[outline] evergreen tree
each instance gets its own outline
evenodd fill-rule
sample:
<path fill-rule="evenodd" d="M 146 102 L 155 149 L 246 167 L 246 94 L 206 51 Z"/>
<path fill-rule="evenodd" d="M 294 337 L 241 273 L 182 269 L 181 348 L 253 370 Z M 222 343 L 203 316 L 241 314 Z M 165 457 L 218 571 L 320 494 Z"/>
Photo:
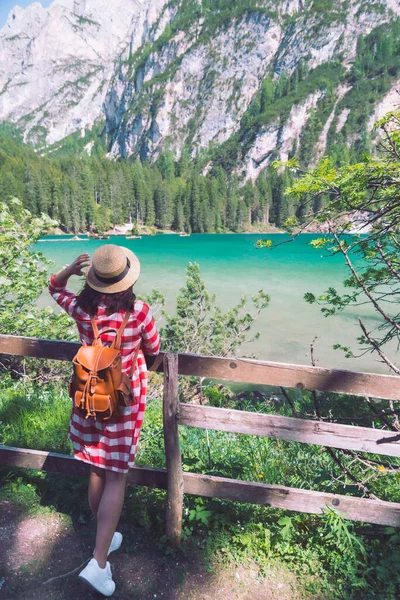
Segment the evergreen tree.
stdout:
<path fill-rule="evenodd" d="M 156 226 L 163 229 L 169 228 L 171 224 L 172 217 L 171 213 L 172 213 L 171 199 L 166 184 L 162 181 L 160 181 L 154 192 L 155 223 Z"/>
<path fill-rule="evenodd" d="M 146 185 L 145 177 L 143 171 L 142 165 L 139 161 L 135 161 L 132 171 L 133 202 L 133 211 L 132 216 L 139 224 L 143 224 L 146 220 L 147 210 L 147 205 L 149 202 L 149 198 L 151 195 Z M 154 223 L 154 215 L 153 217 L 152 224 Z"/>
<path fill-rule="evenodd" d="M 184 146 L 180 157 L 177 163 L 177 176 L 186 179 L 188 178 L 191 166 L 191 160 L 190 153 L 187 147 L 188 146 Z"/>
<path fill-rule="evenodd" d="M 24 205 L 32 214 L 36 215 L 40 214 L 39 207 L 38 188 L 36 175 L 32 169 L 31 165 L 28 165 L 25 171 L 24 180 Z"/>
<path fill-rule="evenodd" d="M 261 87 L 260 110 L 260 112 L 263 112 L 273 103 L 275 94 L 275 85 L 272 79 L 268 75 L 264 80 Z"/>
<path fill-rule="evenodd" d="M 238 208 L 239 200 L 239 195 L 238 190 L 236 185 L 232 185 L 229 191 L 227 198 L 227 207 L 226 222 L 228 229 L 233 230 L 231 231 L 236 231 L 237 227 Z"/>
<path fill-rule="evenodd" d="M 190 223 L 191 231 L 198 233 L 203 232 L 203 215 L 201 207 L 200 188 L 198 175 L 193 175 L 191 182 L 190 189 Z"/>
<path fill-rule="evenodd" d="M 0 198 L 4 201 L 8 201 L 14 197 L 18 197 L 18 187 L 17 181 L 13 173 L 7 169 L 3 169 L 0 174 Z M 35 204 L 35 201 L 32 202 Z"/>
<path fill-rule="evenodd" d="M 173 220 L 172 227 L 175 231 L 181 232 L 185 231 L 185 225 L 184 202 L 184 188 L 178 194 L 175 199 L 174 212 L 174 216 Z"/>
<path fill-rule="evenodd" d="M 158 167 L 164 180 L 170 182 L 174 179 L 175 175 L 175 167 L 174 156 L 171 151 L 166 151 L 161 153 L 159 158 L 157 162 Z"/>
<path fill-rule="evenodd" d="M 291 180 L 286 169 L 281 174 L 271 169 L 269 176 L 272 193 L 272 221 L 278 226 L 284 225 L 288 218 L 294 215 L 295 209 L 289 198 L 285 193 L 286 189 L 290 186 Z"/>
<path fill-rule="evenodd" d="M 61 181 L 62 183 L 61 175 L 57 169 L 51 168 L 47 174 L 47 182 L 49 193 L 49 199 L 48 212 L 50 217 L 55 220 L 60 221 L 61 219 L 61 210 L 62 188 Z"/>
<path fill-rule="evenodd" d="M 300 136 L 300 144 L 299 159 L 302 165 L 307 167 L 312 160 L 315 146 L 318 140 L 323 127 L 316 109 L 312 109 L 307 123 Z"/>
<path fill-rule="evenodd" d="M 215 177 L 217 184 L 218 188 L 218 197 L 220 208 L 220 213 L 221 225 L 223 228 L 227 227 L 227 196 L 228 190 L 226 172 L 220 167 L 218 167 L 215 172 Z"/>
<path fill-rule="evenodd" d="M 260 221 L 259 217 L 260 211 L 260 195 L 258 187 L 250 180 L 243 186 L 243 200 L 245 205 L 247 209 L 247 224 L 256 223 Z M 245 224 L 245 220 L 242 225 L 243 227 Z"/>
<path fill-rule="evenodd" d="M 257 221 L 265 225 L 269 223 L 270 210 L 272 202 L 272 192 L 270 182 L 266 177 L 265 171 L 258 178 L 256 184 L 259 191 L 259 209 L 257 217 Z"/>
<path fill-rule="evenodd" d="M 213 226 L 213 230 L 218 231 L 222 229 L 224 220 L 223 217 L 224 207 L 224 203 L 223 198 L 220 193 L 219 188 L 218 182 L 216 178 L 212 177 L 208 182 L 209 194 L 209 203 L 213 210 L 213 218 L 214 222 Z"/>
<path fill-rule="evenodd" d="M 94 188 L 92 172 L 88 164 L 81 164 L 79 170 L 79 178 L 78 182 L 79 188 L 79 201 L 83 209 L 84 229 L 89 229 L 93 227 L 95 215 L 95 204 L 93 190 Z"/>

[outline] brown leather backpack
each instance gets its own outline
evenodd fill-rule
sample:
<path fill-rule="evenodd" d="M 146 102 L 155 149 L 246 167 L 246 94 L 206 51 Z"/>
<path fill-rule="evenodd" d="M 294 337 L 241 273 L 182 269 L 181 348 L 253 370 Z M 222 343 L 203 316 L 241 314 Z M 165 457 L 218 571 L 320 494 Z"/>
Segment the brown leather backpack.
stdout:
<path fill-rule="evenodd" d="M 100 333 L 94 318 L 90 318 L 94 334 L 94 342 L 90 345 L 81 347 L 73 359 L 73 376 L 69 386 L 69 394 L 75 405 L 85 413 L 87 418 L 91 417 L 95 419 L 108 420 L 112 415 L 120 413 L 120 407 L 128 406 L 131 402 L 131 379 L 140 347 L 140 342 L 135 352 L 129 376 L 121 371 L 121 356 L 120 349 L 122 334 L 132 313 L 127 312 L 119 329 L 107 328 Z M 103 346 L 99 336 L 106 332 L 115 332 L 115 339 L 110 347 Z"/>

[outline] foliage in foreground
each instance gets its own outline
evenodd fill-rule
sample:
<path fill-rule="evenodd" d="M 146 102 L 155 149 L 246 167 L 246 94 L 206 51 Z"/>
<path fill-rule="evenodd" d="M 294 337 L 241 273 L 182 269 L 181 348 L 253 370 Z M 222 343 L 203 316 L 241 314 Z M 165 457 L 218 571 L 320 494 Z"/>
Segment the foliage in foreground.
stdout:
<path fill-rule="evenodd" d="M 399 207 L 400 185 L 400 113 L 391 112 L 378 123 L 383 136 L 379 147 L 380 153 L 376 157 L 365 153 L 360 163 L 337 167 L 327 158 L 322 159 L 316 168 L 306 172 L 294 182 L 288 192 L 303 204 L 303 221 L 292 219 L 287 222 L 288 229 L 300 228 L 300 232 L 312 223 L 319 225 L 326 234 L 310 243 L 320 252 L 322 248 L 333 254 L 340 254 L 348 270 L 348 276 L 343 283 L 343 291 L 332 286 L 318 297 L 310 293 L 305 294 L 305 301 L 322 305 L 321 311 L 328 318 L 348 308 L 369 304 L 373 316 L 367 320 L 359 318 L 360 333 L 357 340 L 362 354 L 370 351 L 392 374 L 399 375 L 398 354 L 400 339 L 400 262 L 399 257 L 400 211 Z M 399 474 L 399 465 L 397 460 L 389 458 L 382 464 L 380 457 L 375 458 L 357 451 L 339 451 L 335 457 L 346 469 L 350 478 L 367 494 L 371 493 L 370 483 L 379 471 L 383 474 Z M 364 402 L 371 412 L 379 416 L 377 426 L 397 434 L 400 430 L 400 409 L 393 400 L 385 403 L 366 397 Z M 323 419 L 317 395 L 314 394 L 314 419 Z M 353 350 L 338 343 L 333 347 L 345 351 L 347 357 L 354 356 Z M 290 160 L 285 167 L 302 173 L 296 160 Z M 390 482 L 386 480 L 384 485 L 376 495 L 381 498 Z M 259 240 L 258 247 L 271 247 L 269 240 Z M 363 414 L 360 410 L 354 424 L 363 420 Z M 321 206 L 316 215 L 311 210 L 317 203 Z M 353 460 L 346 467 L 349 456 Z M 359 469 L 360 463 L 364 465 L 364 470 Z"/>
<path fill-rule="evenodd" d="M 51 262 L 44 257 L 41 253 L 32 251 L 32 245 L 55 224 L 50 218 L 43 215 L 37 218 L 33 218 L 29 211 L 25 210 L 19 200 L 13 199 L 8 205 L 0 202 L 0 284 L 1 288 L 0 301 L 0 330 L 2 334 L 47 337 L 50 331 L 56 336 L 68 336 L 67 319 L 62 315 L 57 314 L 51 309 L 38 309 L 36 302 L 48 282 L 48 269 Z"/>
<path fill-rule="evenodd" d="M 341 292 L 332 286 L 318 298 L 311 294 L 305 294 L 306 301 L 321 304 L 324 316 L 332 316 L 348 307 L 368 303 L 377 317 L 370 323 L 359 319 L 360 333 L 358 340 L 362 353 L 373 351 L 392 373 L 399 375 L 400 371 L 396 356 L 400 338 L 400 288 L 400 263 L 399 256 L 400 212 L 399 207 L 400 185 L 399 175 L 400 165 L 400 113 L 391 112 L 376 125 L 381 129 L 383 138 L 379 146 L 379 156 L 364 154 L 362 162 L 337 168 L 325 157 L 317 167 L 296 181 L 288 192 L 302 201 L 305 207 L 323 195 L 328 200 L 315 217 L 305 213 L 304 222 L 310 220 L 324 226 L 328 235 L 312 242 L 317 249 L 326 248 L 332 253 L 340 253 L 348 269 L 348 276 L 343 283 L 345 291 Z M 349 357 L 354 355 L 350 348 L 343 348 Z M 292 161 L 291 165 L 295 170 L 296 166 Z"/>
<path fill-rule="evenodd" d="M 184 505 L 183 542 L 182 553 L 195 549 L 201 560 L 213 568 L 220 564 L 258 565 L 261 577 L 277 561 L 286 563 L 304 587 L 308 598 L 318 594 L 327 599 L 346 600 L 396 600 L 400 591 L 400 534 L 393 528 L 364 525 L 347 521 L 333 511 L 328 511 L 325 516 L 308 515 L 237 503 L 186 496 Z M 255 437 L 210 432 L 209 445 L 204 431 L 191 428 L 180 428 L 184 470 L 271 483 L 346 493 L 348 485 L 340 479 L 340 469 L 321 448 Z M 0 419 L 7 427 L 1 427 L 0 442 L 43 449 L 70 452 L 65 436 L 71 401 L 56 387 L 31 393 L 21 384 L 12 386 L 10 381 L 0 390 Z M 52 508 L 72 515 L 76 521 L 91 518 L 86 503 L 86 481 L 42 472 L 1 468 L 0 473 L 0 499 L 12 500 L 28 512 L 35 513 Z M 172 552 L 166 545 L 164 513 L 166 494 L 162 491 L 131 487 L 128 491 L 123 519 L 135 537 L 159 539 L 159 552 Z M 161 401 L 156 400 L 149 404 L 142 434 L 138 464 L 164 465 Z M 285 414 L 283 399 L 275 394 L 268 396 L 262 402 L 252 395 L 229 398 L 229 392 L 213 386 L 204 390 L 213 405 L 225 404 L 232 408 Z M 390 485 L 386 481 L 387 499 L 396 499 L 398 480 L 393 474 Z M 382 477 L 375 482 L 379 489 Z"/>
<path fill-rule="evenodd" d="M 190 263 L 187 269 L 187 278 L 185 287 L 180 289 L 177 298 L 176 316 L 164 314 L 166 321 L 161 333 L 164 351 L 202 354 L 220 356 L 233 356 L 240 347 L 246 340 L 252 326 L 260 314 L 269 304 L 270 297 L 262 290 L 252 297 L 253 315 L 246 306 L 246 297 L 242 297 L 239 303 L 231 309 L 224 312 L 216 303 L 216 296 L 209 294 L 203 281 L 200 277 L 199 265 L 195 263 Z M 259 337 L 256 332 L 255 337 Z"/>

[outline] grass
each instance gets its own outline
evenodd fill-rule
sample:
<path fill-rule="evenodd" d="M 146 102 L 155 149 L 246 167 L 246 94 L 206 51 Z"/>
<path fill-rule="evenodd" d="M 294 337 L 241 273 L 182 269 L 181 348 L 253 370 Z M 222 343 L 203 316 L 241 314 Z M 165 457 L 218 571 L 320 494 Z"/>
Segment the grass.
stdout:
<path fill-rule="evenodd" d="M 36 390 L 26 389 L 22 385 L 14 387 L 7 387 L 0 392 L 0 444 L 42 450 L 49 450 L 68 454 L 72 454 L 72 448 L 66 436 L 71 409 L 71 402 L 68 396 L 57 388 L 53 387 L 47 390 L 42 389 Z"/>
<path fill-rule="evenodd" d="M 177 555 L 198 551 L 209 570 L 233 564 L 249 567 L 256 564 L 261 577 L 267 575 L 273 565 L 291 569 L 304 589 L 305 599 L 323 594 L 325 599 L 356 600 L 397 600 L 400 590 L 400 536 L 396 529 L 349 522 L 331 510 L 322 516 L 301 514 L 265 507 L 185 495 L 183 519 L 183 543 Z M 183 466 L 185 470 L 256 481 L 346 493 L 346 485 L 340 481 L 329 456 L 322 448 L 257 437 L 209 431 L 209 444 L 204 430 L 180 427 Z M 70 400 L 57 385 L 36 389 L 6 380 L 0 390 L 0 443 L 70 453 L 71 448 L 66 435 L 70 410 Z M 2 467 L 0 471 L 0 500 L 10 500 L 29 514 L 54 511 L 69 515 L 74 520 L 91 518 L 86 499 L 86 480 L 31 470 Z M 167 555 L 174 551 L 168 547 L 165 535 L 165 491 L 129 486 L 122 516 L 123 524 L 137 535 L 157 540 L 157 551 Z M 165 466 L 163 439 L 161 401 L 156 399 L 149 402 L 137 462 L 142 465 Z M 285 407 L 277 396 L 266 396 L 264 401 L 250 393 L 238 399 L 226 390 L 213 386 L 204 390 L 211 405 L 261 412 L 286 413 Z M 362 412 L 361 400 L 332 398 L 326 407 L 322 401 L 322 411 L 341 408 L 346 416 Z M 377 477 L 376 485 L 389 501 L 398 498 L 397 479 Z M 299 392 L 293 400 L 306 406 L 309 400 Z M 137 547 L 133 539 L 132 553 Z"/>
<path fill-rule="evenodd" d="M 186 427 L 179 428 L 183 470 L 193 472 L 250 481 L 344 494 L 361 495 L 361 491 L 345 478 L 338 467 L 323 447 L 263 437 Z M 72 454 L 72 447 L 67 436 L 71 402 L 64 387 L 58 385 L 36 388 L 8 381 L 0 389 L 0 444 L 18 447 Z M 290 411 L 279 394 L 262 395 L 250 392 L 239 400 L 226 389 L 221 390 L 217 385 L 204 388 L 205 399 L 210 405 L 267 414 L 279 414 L 290 417 Z M 148 402 L 136 464 L 157 467 L 165 467 L 161 398 Z M 400 502 L 399 477 L 396 470 L 398 459 L 390 459 L 394 472 L 388 474 L 384 467 L 374 473 L 368 484 L 370 490 L 383 500 Z M 348 419 L 353 416 L 365 414 L 367 410 L 361 398 L 328 395 L 320 399 L 322 416 L 327 416 L 332 412 L 340 423 L 340 412 Z M 311 398 L 304 392 L 292 391 L 292 402 L 299 412 L 312 413 Z M 352 465 L 352 472 L 362 480 L 363 464 L 359 467 Z M 367 421 L 364 426 L 373 426 Z M 379 456 L 374 457 L 368 456 L 379 461 Z"/>

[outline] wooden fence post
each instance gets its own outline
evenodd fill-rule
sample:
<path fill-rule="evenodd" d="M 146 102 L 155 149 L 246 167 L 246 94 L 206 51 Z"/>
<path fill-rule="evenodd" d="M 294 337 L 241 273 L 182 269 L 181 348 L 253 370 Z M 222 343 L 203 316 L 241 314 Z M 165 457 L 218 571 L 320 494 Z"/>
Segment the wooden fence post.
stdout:
<path fill-rule="evenodd" d="M 181 543 L 183 499 L 183 480 L 181 454 L 178 433 L 179 402 L 178 395 L 178 354 L 164 354 L 164 380 L 163 413 L 164 437 L 167 471 L 167 497 L 166 520 L 167 536 L 171 544 L 176 547 Z"/>

